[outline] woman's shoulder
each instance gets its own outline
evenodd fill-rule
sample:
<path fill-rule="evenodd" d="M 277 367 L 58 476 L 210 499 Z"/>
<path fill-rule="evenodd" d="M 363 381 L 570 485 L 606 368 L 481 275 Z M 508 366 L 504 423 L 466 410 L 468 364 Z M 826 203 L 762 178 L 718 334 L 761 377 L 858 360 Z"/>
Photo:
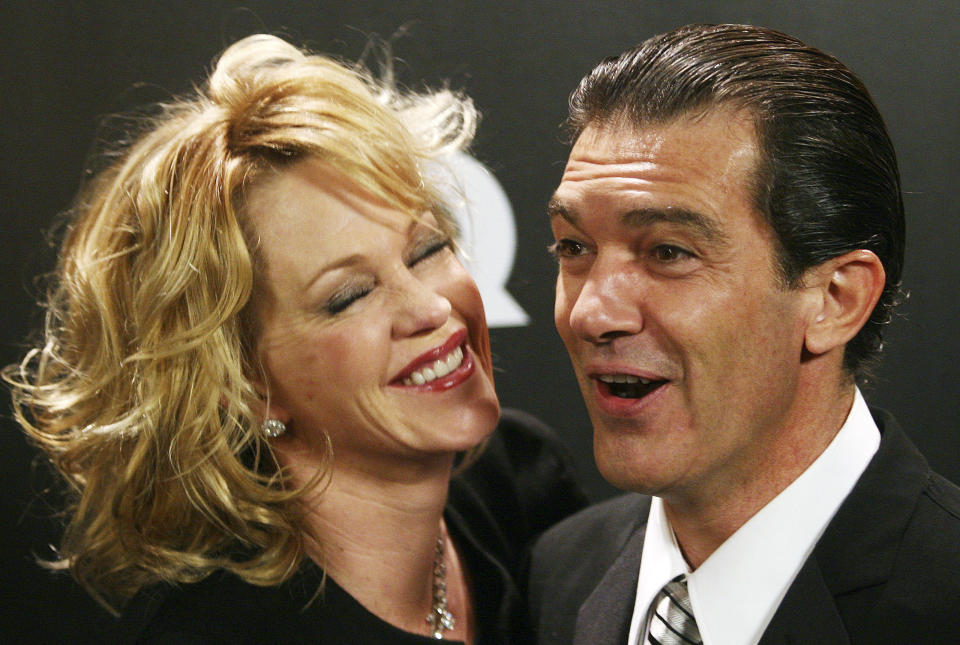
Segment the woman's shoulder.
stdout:
<path fill-rule="evenodd" d="M 530 414 L 514 409 L 504 409 L 496 430 L 479 457 L 455 477 L 451 485 L 451 505 L 456 509 L 465 509 L 464 515 L 475 517 L 484 510 L 508 534 L 512 535 L 511 542 L 525 543 L 555 523 L 586 505 L 587 499 L 576 479 L 572 458 L 552 428 Z"/>
<path fill-rule="evenodd" d="M 338 610 L 330 605 L 341 601 L 338 588 L 325 584 L 321 592 L 322 573 L 315 567 L 306 566 L 289 580 L 279 585 L 263 586 L 252 584 L 226 571 L 219 571 L 196 583 L 182 584 L 159 583 L 142 590 L 127 605 L 111 642 L 122 643 L 192 644 L 285 642 L 289 643 L 316 642 L 325 623 L 318 614 Z"/>
<path fill-rule="evenodd" d="M 478 467 L 482 469 L 502 469 L 518 476 L 539 475 L 545 469 L 563 473 L 572 472 L 572 460 L 566 447 L 557 435 L 554 429 L 533 415 L 517 409 L 503 408 L 497 425 L 480 456 L 467 472 Z"/>
<path fill-rule="evenodd" d="M 264 642 L 262 638 L 289 610 L 279 599 L 276 588 L 267 588 L 251 584 L 220 570 L 200 582 L 185 584 L 159 583 L 141 590 L 125 607 L 119 624 L 112 640 L 118 643 L 243 643 Z"/>
<path fill-rule="evenodd" d="M 427 636 L 406 632 L 373 615 L 314 564 L 308 560 L 292 578 L 278 585 L 262 586 L 251 584 L 227 572 L 220 571 L 197 583 L 181 585 L 157 585 L 143 591 L 134 598 L 124 612 L 119 630 L 103 642 L 149 645 L 258 645 L 264 643 L 304 644 L 331 643 L 349 643 L 357 645 L 421 645 L 438 642 Z"/>

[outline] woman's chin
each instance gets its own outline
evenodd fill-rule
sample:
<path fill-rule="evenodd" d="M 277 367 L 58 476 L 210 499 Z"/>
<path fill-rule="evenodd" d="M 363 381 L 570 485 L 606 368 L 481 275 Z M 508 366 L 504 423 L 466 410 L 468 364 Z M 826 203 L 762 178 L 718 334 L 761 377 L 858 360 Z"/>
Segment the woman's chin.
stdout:
<path fill-rule="evenodd" d="M 491 437 L 496 428 L 500 414 L 500 406 L 495 398 L 487 401 L 477 401 L 467 409 L 459 410 L 450 418 L 445 421 L 439 418 L 426 429 L 431 434 L 441 433 L 437 438 L 441 451 L 446 452 L 459 453 L 471 450 L 481 445 Z"/>

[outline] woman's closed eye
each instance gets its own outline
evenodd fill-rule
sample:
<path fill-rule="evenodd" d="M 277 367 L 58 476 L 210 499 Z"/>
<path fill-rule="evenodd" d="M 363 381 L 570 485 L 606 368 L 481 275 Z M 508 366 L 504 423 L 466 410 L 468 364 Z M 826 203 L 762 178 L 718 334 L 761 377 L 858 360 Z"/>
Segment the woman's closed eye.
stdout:
<path fill-rule="evenodd" d="M 350 285 L 336 292 L 327 302 L 323 309 L 330 315 L 335 315 L 344 311 L 352 304 L 372 291 L 372 287 L 365 285 Z"/>
<path fill-rule="evenodd" d="M 336 315 L 345 311 L 352 305 L 372 292 L 374 288 L 374 284 L 359 283 L 346 285 L 339 289 L 328 299 L 323 308 L 328 315 Z M 445 236 L 435 236 L 415 246 L 406 263 L 411 268 L 438 255 L 445 250 L 452 248 L 452 240 Z"/>
<path fill-rule="evenodd" d="M 416 246 L 407 263 L 409 268 L 440 253 L 448 249 L 452 249 L 452 242 L 451 238 L 444 236 L 437 236 L 424 241 L 420 244 Z"/>

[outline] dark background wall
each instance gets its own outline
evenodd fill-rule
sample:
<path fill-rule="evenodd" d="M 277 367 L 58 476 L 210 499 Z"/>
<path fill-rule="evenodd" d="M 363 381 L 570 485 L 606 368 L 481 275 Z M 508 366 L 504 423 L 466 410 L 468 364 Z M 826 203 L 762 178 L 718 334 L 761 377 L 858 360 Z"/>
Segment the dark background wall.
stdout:
<path fill-rule="evenodd" d="M 0 11 L 0 239 L 4 240 L 0 257 L 0 364 L 20 359 L 23 339 L 40 322 L 32 276 L 50 268 L 53 256 L 43 237 L 55 214 L 69 206 L 103 117 L 167 98 L 201 79 L 217 52 L 241 36 L 263 31 L 284 35 L 295 43 L 355 60 L 372 34 L 388 37 L 407 24 L 409 33 L 394 44 L 401 79 L 409 84 L 448 82 L 472 95 L 485 115 L 473 153 L 492 169 L 509 196 L 518 222 L 517 260 L 507 287 L 532 319 L 528 326 L 493 330 L 502 402 L 531 411 L 556 426 L 577 458 L 584 484 L 596 499 L 613 493 L 593 468 L 589 423 L 552 321 L 553 266 L 543 249 L 550 239 L 543 207 L 559 178 L 567 152 L 557 133 L 569 91 L 596 62 L 658 32 L 689 22 L 747 22 L 782 29 L 838 56 L 864 78 L 886 118 L 900 157 L 908 216 L 906 288 L 911 295 L 889 330 L 884 362 L 866 398 L 893 411 L 937 470 L 960 482 L 960 436 L 957 432 L 960 349 L 955 322 L 960 314 L 960 272 L 957 268 L 960 167 L 958 131 L 960 3 L 954 1 L 856 0 L 642 1 L 638 0 L 334 1 L 160 2 L 143 0 L 7 2 Z M 0 418 L 0 475 L 3 479 L 0 581 L 4 610 L 0 638 L 9 642 L 83 641 L 105 616 L 65 578 L 40 571 L 31 558 L 57 539 L 57 522 L 38 494 L 50 481 L 10 419 L 6 400 Z"/>

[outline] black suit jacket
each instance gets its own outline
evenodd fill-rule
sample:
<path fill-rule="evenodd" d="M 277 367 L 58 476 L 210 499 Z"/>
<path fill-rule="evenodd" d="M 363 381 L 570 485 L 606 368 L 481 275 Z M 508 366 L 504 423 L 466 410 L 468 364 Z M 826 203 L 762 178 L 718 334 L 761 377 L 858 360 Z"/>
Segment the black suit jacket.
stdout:
<path fill-rule="evenodd" d="M 796 577 L 760 641 L 762 645 L 786 643 L 820 645 L 858 643 L 960 643 L 960 489 L 934 472 L 888 413 L 873 412 L 881 433 L 880 447 Z M 589 508 L 549 530 L 534 546 L 528 583 L 529 625 L 541 645 L 574 643 L 585 645 L 626 644 L 633 607 L 650 498 L 632 493 Z"/>

